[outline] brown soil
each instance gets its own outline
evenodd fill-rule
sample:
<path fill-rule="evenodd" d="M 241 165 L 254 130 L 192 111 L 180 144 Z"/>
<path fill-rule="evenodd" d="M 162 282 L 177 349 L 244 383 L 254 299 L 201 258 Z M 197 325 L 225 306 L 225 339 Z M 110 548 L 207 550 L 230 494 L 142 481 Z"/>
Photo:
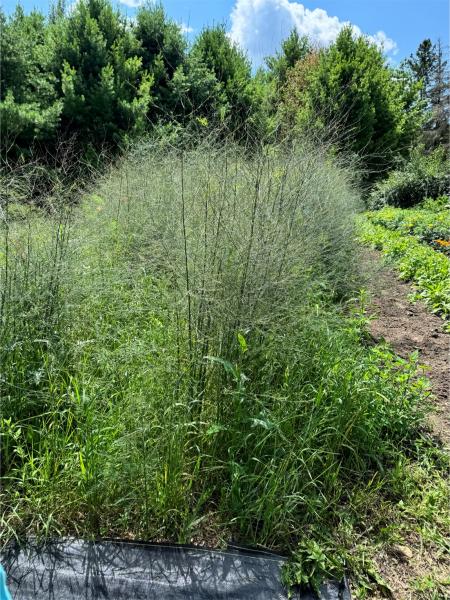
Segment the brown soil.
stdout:
<path fill-rule="evenodd" d="M 450 335 L 443 331 L 443 320 L 430 312 L 428 308 L 421 302 L 412 303 L 407 297 L 415 290 L 410 284 L 401 281 L 392 270 L 383 265 L 380 253 L 373 250 L 364 250 L 362 258 L 363 267 L 368 279 L 367 287 L 372 296 L 369 312 L 375 317 L 370 326 L 371 333 L 376 341 L 383 339 L 387 341 L 399 356 L 405 358 L 413 352 L 418 350 L 420 363 L 424 365 L 426 374 L 430 380 L 436 412 L 430 416 L 430 423 L 433 430 L 445 446 L 450 447 Z"/>
<path fill-rule="evenodd" d="M 376 342 L 384 340 L 389 343 L 399 356 L 406 358 L 414 351 L 418 351 L 420 363 L 424 365 L 425 374 L 430 378 L 432 396 L 436 411 L 430 417 L 430 428 L 441 443 L 450 449 L 450 410 L 449 387 L 450 364 L 449 349 L 450 335 L 443 332 L 443 320 L 434 314 L 421 302 L 412 303 L 408 298 L 414 290 L 413 286 L 398 279 L 394 271 L 385 266 L 381 254 L 376 251 L 363 249 L 361 259 L 361 264 L 364 275 L 367 279 L 366 286 L 371 294 L 369 312 L 373 318 L 370 325 L 371 334 Z M 414 582 L 422 578 L 432 577 L 436 581 L 443 581 L 447 578 L 450 567 L 450 558 L 432 544 L 424 544 L 420 537 L 410 533 L 399 548 L 403 551 L 385 549 L 378 552 L 374 559 L 377 569 L 392 591 L 391 598 L 395 600 L 412 600 L 417 597 L 435 600 L 448 597 L 445 592 L 434 590 L 424 591 L 419 594 Z M 374 594 L 373 598 L 381 598 L 381 595 Z"/>
<path fill-rule="evenodd" d="M 410 539 L 405 547 L 409 552 L 407 556 L 401 555 L 395 551 L 395 547 L 379 551 L 375 557 L 375 562 L 380 572 L 392 591 L 391 600 L 413 600 L 418 598 L 430 600 L 444 600 L 449 598 L 444 585 L 440 588 L 427 590 L 425 585 L 420 595 L 415 583 L 431 578 L 435 581 L 446 582 L 450 566 L 450 560 L 435 548 L 425 548 L 419 539 Z M 384 598 L 380 595 L 374 595 L 373 600 Z"/>

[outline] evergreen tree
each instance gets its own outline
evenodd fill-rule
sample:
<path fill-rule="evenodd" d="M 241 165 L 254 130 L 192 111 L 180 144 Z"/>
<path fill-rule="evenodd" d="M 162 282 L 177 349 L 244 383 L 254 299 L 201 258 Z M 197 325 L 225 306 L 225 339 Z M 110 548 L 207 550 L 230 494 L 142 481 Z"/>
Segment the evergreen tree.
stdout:
<path fill-rule="evenodd" d="M 266 64 L 272 76 L 276 82 L 277 88 L 281 88 L 286 82 L 288 70 L 294 67 L 297 62 L 303 60 L 312 50 L 310 42 L 307 36 L 300 37 L 296 29 L 293 29 L 287 39 L 282 42 L 281 51 L 274 56 L 266 58 Z"/>
<path fill-rule="evenodd" d="M 0 116 L 2 128 L 0 144 L 3 155 L 14 159 L 30 155 L 38 148 L 41 153 L 54 153 L 58 138 L 75 137 L 81 147 L 97 150 L 105 144 L 112 150 L 129 136 L 142 133 L 158 121 L 175 119 L 184 124 L 219 126 L 242 142 L 258 141 L 277 129 L 279 120 L 283 122 L 285 131 L 295 131 L 306 124 L 324 132 L 338 125 L 346 148 L 364 157 L 369 170 L 383 170 L 391 164 L 396 154 L 407 150 L 421 121 L 416 87 L 420 84 L 427 107 L 427 133 L 429 146 L 443 143 L 448 135 L 449 109 L 448 69 L 441 47 L 425 39 L 404 69 L 396 70 L 387 66 L 381 52 L 364 37 L 354 37 L 351 28 L 344 28 L 333 45 L 324 51 L 313 50 L 307 38 L 293 30 L 275 55 L 266 59 L 267 70 L 261 69 L 253 76 L 247 56 L 231 41 L 223 25 L 202 30 L 189 51 L 179 26 L 167 17 L 162 6 L 150 2 L 139 10 L 133 23 L 112 7 L 111 0 L 80 0 L 70 11 L 66 11 L 66 0 L 56 0 L 47 19 L 35 10 L 28 15 L 19 7 L 10 18 L 0 12 Z"/>
<path fill-rule="evenodd" d="M 298 61 L 287 71 L 285 84 L 279 94 L 279 102 L 278 111 L 282 126 L 283 132 L 289 134 L 295 133 L 296 122 L 299 115 L 305 109 L 307 97 L 307 90 L 310 84 L 311 80 L 319 66 L 322 54 L 318 51 L 311 50 L 308 54 Z"/>
<path fill-rule="evenodd" d="M 435 47 L 432 75 L 429 87 L 429 96 L 431 107 L 431 114 L 425 129 L 425 138 L 428 146 L 434 147 L 438 145 L 449 145 L 450 127 L 450 83 L 448 63 L 444 58 L 442 46 L 439 39 Z"/>
<path fill-rule="evenodd" d="M 224 26 L 220 25 L 215 27 L 203 30 L 196 40 L 191 51 L 191 55 L 208 69 L 215 77 L 220 86 L 221 92 L 221 105 L 218 112 L 222 121 L 226 121 L 230 130 L 236 137 L 241 138 L 247 136 L 246 125 L 253 112 L 254 106 L 251 91 L 251 67 L 250 63 L 242 51 L 232 43 L 226 33 Z"/>
<path fill-rule="evenodd" d="M 137 14 L 133 32 L 140 45 L 140 54 L 143 68 L 152 75 L 154 84 L 153 88 L 152 109 L 149 116 L 153 121 L 169 114 L 173 110 L 175 101 L 172 95 L 173 88 L 170 83 L 178 67 L 184 63 L 187 44 L 178 25 L 167 17 L 162 6 L 149 3 L 139 9 Z"/>
<path fill-rule="evenodd" d="M 140 52 L 140 45 L 119 13 L 113 10 L 108 0 L 80 0 L 75 9 L 64 21 L 62 26 L 56 25 L 54 31 L 56 51 L 55 71 L 59 76 L 63 107 L 62 118 L 64 131 L 76 133 L 83 142 L 87 142 L 95 147 L 119 142 L 126 133 L 143 131 L 150 99 L 152 78 L 143 67 Z"/>
<path fill-rule="evenodd" d="M 187 57 L 186 61 L 177 68 L 172 79 L 169 83 L 174 103 L 174 117 L 185 124 L 193 119 L 200 120 L 199 122 L 213 125 L 221 115 L 221 108 L 224 103 L 223 90 L 213 71 L 207 67 L 205 63 L 201 61 L 199 57 L 191 54 Z"/>
<path fill-rule="evenodd" d="M 0 91 L 1 149 L 4 160 L 7 153 L 11 158 L 22 154 L 31 155 L 34 144 L 41 142 L 49 143 L 54 139 L 59 122 L 62 106 L 59 100 L 56 88 L 57 80 L 51 70 L 53 51 L 49 38 L 44 16 L 36 11 L 26 16 L 20 5 L 9 19 L 0 12 Z"/>
<path fill-rule="evenodd" d="M 425 39 L 420 44 L 415 54 L 408 59 L 405 66 L 412 74 L 421 87 L 421 97 L 423 101 L 425 115 L 423 129 L 425 144 L 428 149 L 435 147 L 436 145 L 449 143 L 449 120 L 450 116 L 449 101 L 449 74 L 447 65 L 440 40 L 434 45 L 430 39 Z"/>
<path fill-rule="evenodd" d="M 435 48 L 430 39 L 425 39 L 420 44 L 415 54 L 410 56 L 410 58 L 406 60 L 406 64 L 414 75 L 416 81 L 421 82 L 422 86 L 420 91 L 421 99 L 424 100 L 429 100 L 429 90 L 432 79 L 435 66 L 436 57 Z"/>
<path fill-rule="evenodd" d="M 420 115 L 416 87 L 410 79 L 386 65 L 382 52 L 372 43 L 363 36 L 355 37 L 350 26 L 341 31 L 334 44 L 321 52 L 317 67 L 311 71 L 300 104 L 302 108 L 297 119 L 302 126 L 313 126 L 325 132 L 331 129 L 334 134 L 338 131 L 346 148 L 362 157 L 371 178 L 391 165 L 397 153 L 406 153 L 420 126 Z"/>

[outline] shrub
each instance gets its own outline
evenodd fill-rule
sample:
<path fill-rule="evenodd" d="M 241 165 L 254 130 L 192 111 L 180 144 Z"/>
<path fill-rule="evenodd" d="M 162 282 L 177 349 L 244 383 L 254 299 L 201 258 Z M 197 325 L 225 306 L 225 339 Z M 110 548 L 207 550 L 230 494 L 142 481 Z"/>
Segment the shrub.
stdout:
<path fill-rule="evenodd" d="M 386 205 L 407 208 L 422 202 L 426 198 L 436 198 L 448 193 L 449 189 L 450 177 L 448 171 L 448 165 L 444 148 L 439 148 L 428 155 L 424 154 L 418 149 L 412 153 L 410 160 L 402 165 L 396 170 L 392 171 L 385 180 L 377 183 L 372 190 L 369 200 L 369 206 L 373 209 L 378 209 Z"/>
<path fill-rule="evenodd" d="M 437 212 L 442 211 L 450 208 L 450 200 L 448 195 L 442 195 L 435 198 L 425 198 L 420 204 L 419 208 L 425 210 L 433 212 Z"/>

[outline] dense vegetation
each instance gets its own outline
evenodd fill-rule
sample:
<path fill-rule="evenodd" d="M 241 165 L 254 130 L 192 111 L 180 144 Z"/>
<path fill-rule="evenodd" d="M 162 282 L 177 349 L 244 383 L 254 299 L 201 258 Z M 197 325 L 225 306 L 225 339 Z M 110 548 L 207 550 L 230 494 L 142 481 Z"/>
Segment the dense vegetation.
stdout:
<path fill-rule="evenodd" d="M 25 531 L 49 535 L 61 533 L 131 536 L 155 539 L 224 539 L 226 535 L 280 549 L 290 548 L 298 558 L 290 579 L 316 582 L 307 572 L 314 546 L 296 546 L 311 536 L 324 558 L 317 576 L 342 573 L 344 560 L 350 561 L 361 582 L 370 587 L 370 577 L 352 551 L 349 531 L 358 524 L 364 494 L 375 488 L 388 497 L 401 483 L 391 469 L 400 460 L 409 463 L 426 405 L 427 388 L 421 379 L 414 379 L 415 363 L 400 362 L 385 348 L 364 346 L 364 318 L 353 298 L 357 278 L 352 217 L 359 203 L 348 172 L 308 145 L 267 148 L 248 158 L 238 147 L 204 142 L 191 151 L 168 150 L 155 143 L 138 149 L 108 173 L 72 215 L 64 202 L 50 218 L 31 210 L 12 222 L 4 235 L 1 309 L 3 528 L 10 536 Z M 341 546 L 339 554 L 326 550 L 330 543 Z M 343 301 L 351 312 L 346 316 L 338 307 Z"/>
<path fill-rule="evenodd" d="M 417 288 L 415 299 L 421 299 L 429 305 L 432 311 L 442 315 L 447 320 L 450 315 L 450 262 L 447 256 L 450 245 L 450 239 L 435 238 L 433 247 L 424 245 L 417 237 L 406 234 L 394 227 L 386 227 L 380 224 L 377 215 L 370 214 L 367 221 L 362 223 L 360 233 L 362 241 L 370 244 L 382 252 L 398 271 L 401 278 L 415 283 Z M 409 210 L 405 209 L 403 217 L 407 221 Z M 446 324 L 446 330 L 450 329 Z M 415 215 L 411 215 L 412 220 Z"/>
<path fill-rule="evenodd" d="M 378 209 L 386 205 L 407 208 L 419 204 L 427 198 L 437 198 L 449 192 L 450 178 L 447 150 L 444 146 L 440 146 L 429 152 L 425 152 L 423 146 L 413 148 L 407 160 L 399 159 L 395 168 L 383 179 L 377 182 L 372 188 L 367 202 L 371 208 Z"/>
<path fill-rule="evenodd" d="M 447 457 L 433 442 L 424 419 L 431 408 L 429 383 L 422 377 L 417 355 L 401 360 L 384 344 L 373 344 L 368 334 L 363 275 L 359 272 L 357 238 L 380 249 L 436 313 L 450 315 L 446 148 L 448 82 L 441 48 L 426 40 L 410 60 L 394 69 L 370 41 L 344 28 L 333 45 L 320 49 L 294 31 L 256 73 L 244 53 L 231 43 L 223 25 L 204 29 L 189 47 L 178 25 L 153 4 L 140 8 L 134 21 L 127 20 L 105 0 L 80 0 L 70 12 L 59 2 L 47 17 L 19 9 L 10 17 L 1 16 L 1 151 L 0 260 L 1 542 L 24 535 L 112 536 L 221 545 L 231 538 L 291 553 L 287 581 L 316 586 L 323 576 L 339 576 L 348 568 L 360 599 L 389 590 L 374 563 L 375 553 L 413 536 L 434 554 L 448 549 Z M 439 598 L 445 584 L 438 575 L 414 583 L 418 598 Z M 357 218 L 365 204 L 378 209 Z"/>
<path fill-rule="evenodd" d="M 294 31 L 276 56 L 267 58 L 266 68 L 252 75 L 251 66 L 243 52 L 231 43 L 223 26 L 204 29 L 189 48 L 179 26 L 167 18 L 161 6 L 150 4 L 139 9 L 135 21 L 128 20 L 111 6 L 109 0 L 80 0 L 72 10 L 66 12 L 62 3 L 58 3 L 47 18 L 35 10 L 28 16 L 19 6 L 9 18 L 0 13 L 1 39 L 1 88 L 0 107 L 2 123 L 1 151 L 4 162 L 43 157 L 48 161 L 63 142 L 71 141 L 87 160 L 93 161 L 99 149 L 113 150 L 124 145 L 131 138 L 164 123 L 177 123 L 194 127 L 219 126 L 239 140 L 251 143 L 284 130 L 308 128 L 322 134 L 332 131 L 335 142 L 362 156 L 369 175 L 386 169 L 397 155 L 406 153 L 421 125 L 425 105 L 419 98 L 420 81 L 412 68 L 395 69 L 388 66 L 381 52 L 367 38 L 354 36 L 350 28 L 345 28 L 329 48 L 318 50 Z"/>
<path fill-rule="evenodd" d="M 368 218 L 375 224 L 381 225 L 389 229 L 412 235 L 422 242 L 426 243 L 443 252 L 446 252 L 446 246 L 444 241 L 450 238 L 450 226 L 449 199 L 445 195 L 434 200 L 426 200 L 414 209 L 404 210 L 398 208 L 388 207 L 380 210 L 367 213 Z"/>
<path fill-rule="evenodd" d="M 161 6 L 150 6 L 139 10 L 134 22 L 127 21 L 107 0 L 82 0 L 71 12 L 65 12 L 59 4 L 47 19 L 36 11 L 26 16 L 20 6 L 8 20 L 2 15 L 1 81 L 1 105 L 3 126 L 2 145 L 3 153 L 10 157 L 37 152 L 50 152 L 61 139 L 76 137 L 77 145 L 85 151 L 104 148 L 113 149 L 132 136 L 141 134 L 160 121 L 167 122 L 175 118 L 181 122 L 193 117 L 225 122 L 231 129 L 247 126 L 258 110 L 255 94 L 251 93 L 252 78 L 249 63 L 241 51 L 234 48 L 226 36 L 224 28 L 219 26 L 202 32 L 188 53 L 185 40 L 179 26 L 167 19 Z"/>

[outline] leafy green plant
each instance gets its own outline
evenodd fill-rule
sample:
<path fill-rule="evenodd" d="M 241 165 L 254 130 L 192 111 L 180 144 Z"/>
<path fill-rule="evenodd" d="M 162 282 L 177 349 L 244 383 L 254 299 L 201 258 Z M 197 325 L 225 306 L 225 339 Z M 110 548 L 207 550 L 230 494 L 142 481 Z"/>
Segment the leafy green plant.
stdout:
<path fill-rule="evenodd" d="M 446 256 L 422 244 L 412 236 L 405 235 L 398 231 L 388 229 L 382 225 L 372 223 L 369 219 L 365 218 L 360 223 L 360 239 L 365 242 L 382 251 L 388 261 L 393 264 L 402 279 L 412 281 L 417 288 L 416 298 L 424 300 L 430 307 L 432 311 L 440 314 L 446 319 L 450 314 L 450 261 Z"/>
<path fill-rule="evenodd" d="M 26 16 L 21 6 L 17 6 L 16 10 L 8 19 L 0 11 L 0 71 L 1 75 L 0 108 L 0 118 L 2 125 L 1 148 L 13 158 L 21 151 L 30 159 L 30 146 L 37 142 L 53 142 L 60 123 L 62 104 L 57 92 L 57 79 L 52 71 L 54 56 L 54 48 L 51 42 L 51 35 L 44 16 L 36 11 Z"/>
<path fill-rule="evenodd" d="M 293 146 L 271 146 L 250 154 L 234 144 L 211 137 L 203 143 L 177 146 L 152 140 L 140 145 L 105 175 L 79 205 L 67 210 L 63 199 L 49 215 L 35 210 L 2 221 L 0 256 L 0 390 L 2 401 L 2 542 L 19 535 L 121 536 L 189 542 L 233 539 L 291 553 L 293 560 L 292 580 L 317 585 L 325 575 L 339 575 L 345 562 L 359 583 L 375 588 L 381 584 L 365 550 L 354 550 L 358 528 L 387 528 L 376 507 L 386 502 L 392 510 L 392 479 L 410 469 L 411 452 L 422 431 L 429 393 L 414 358 L 400 361 L 388 348 L 366 344 L 364 308 L 353 301 L 358 294 L 354 218 L 360 204 L 351 173 L 335 164 L 328 154 L 304 141 Z M 440 504 L 420 512 L 423 524 L 435 518 Z M 436 479 L 444 468 L 434 461 Z M 397 489 L 396 502 L 407 493 Z"/>
<path fill-rule="evenodd" d="M 387 207 L 378 211 L 370 212 L 366 213 L 368 219 L 374 224 L 383 226 L 388 229 L 398 231 L 403 234 L 408 234 L 412 235 L 420 241 L 431 245 L 436 249 L 446 253 L 450 253 L 450 214 L 446 208 L 435 212 L 425 208 L 411 209 L 399 209 L 391 207 Z"/>
<path fill-rule="evenodd" d="M 438 212 L 442 210 L 450 208 L 450 200 L 447 195 L 443 195 L 435 198 L 426 198 L 419 204 L 418 208 L 420 208 L 434 212 Z"/>
<path fill-rule="evenodd" d="M 429 154 L 424 153 L 420 147 L 413 151 L 409 160 L 401 162 L 398 168 L 390 172 L 386 179 L 376 183 L 370 195 L 368 203 L 371 209 L 377 209 L 386 205 L 390 205 L 403 208 L 407 208 L 420 203 L 426 198 L 436 198 L 448 193 L 450 181 L 445 147 L 439 147 Z"/>
<path fill-rule="evenodd" d="M 304 588 L 309 587 L 318 592 L 323 582 L 326 577 L 342 577 L 344 572 L 343 566 L 339 561 L 333 549 L 322 545 L 314 539 L 309 539 L 300 543 L 294 552 L 292 559 L 287 565 L 284 575 L 285 581 L 290 585 L 296 585 Z"/>

